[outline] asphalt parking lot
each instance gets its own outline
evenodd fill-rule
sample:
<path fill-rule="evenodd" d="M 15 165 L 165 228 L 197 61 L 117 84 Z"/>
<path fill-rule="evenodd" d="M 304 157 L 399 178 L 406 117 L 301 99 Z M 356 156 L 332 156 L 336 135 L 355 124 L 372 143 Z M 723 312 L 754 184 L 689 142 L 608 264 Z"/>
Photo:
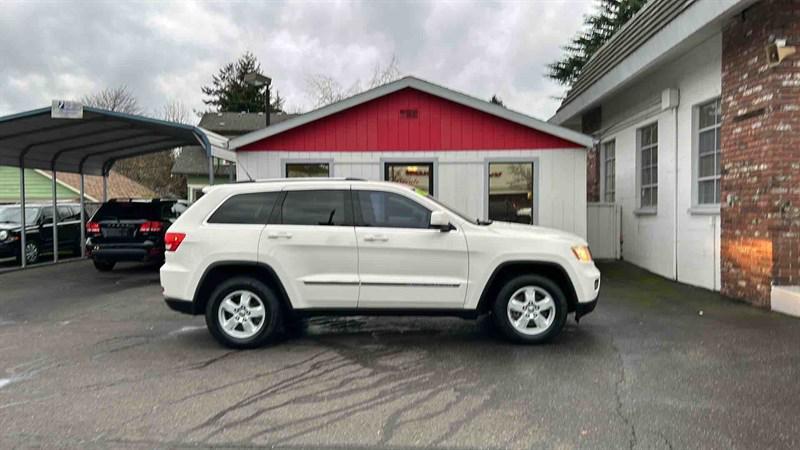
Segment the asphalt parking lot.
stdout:
<path fill-rule="evenodd" d="M 0 274 L 0 447 L 160 448 L 165 447 L 386 448 L 799 448 L 800 436 L 800 321 L 722 299 L 716 294 L 666 281 L 623 263 L 601 264 L 604 277 L 601 304 L 577 326 L 572 320 L 556 343 L 537 347 L 511 346 L 497 337 L 489 323 L 446 318 L 319 318 L 275 345 L 252 351 L 231 351 L 216 345 L 205 329 L 203 319 L 168 311 L 161 298 L 157 270 L 129 265 L 110 273 L 98 274 L 86 261 Z"/>

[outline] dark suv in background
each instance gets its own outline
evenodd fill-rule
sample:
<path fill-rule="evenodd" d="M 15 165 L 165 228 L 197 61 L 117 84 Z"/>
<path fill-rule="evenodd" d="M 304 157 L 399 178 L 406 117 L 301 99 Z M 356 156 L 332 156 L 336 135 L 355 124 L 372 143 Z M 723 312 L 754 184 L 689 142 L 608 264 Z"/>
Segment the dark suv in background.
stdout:
<path fill-rule="evenodd" d="M 26 247 L 24 252 L 27 264 L 33 264 L 39 261 L 42 255 L 53 251 L 53 205 L 45 205 L 29 204 L 25 206 L 26 232 Z M 14 257 L 19 265 L 23 253 L 21 249 L 21 206 L 17 204 L 10 205 L 0 205 L 0 258 Z M 58 245 L 60 253 L 65 251 L 75 255 L 80 255 L 81 235 L 80 204 L 58 204 L 56 209 L 58 216 Z"/>
<path fill-rule="evenodd" d="M 86 243 L 87 255 L 92 258 L 95 266 L 100 271 L 111 271 L 116 263 L 124 261 L 164 263 L 164 236 L 171 223 L 188 207 L 184 201 L 159 199 L 148 200 L 128 199 L 112 199 L 101 206 L 86 225 L 87 239 Z"/>

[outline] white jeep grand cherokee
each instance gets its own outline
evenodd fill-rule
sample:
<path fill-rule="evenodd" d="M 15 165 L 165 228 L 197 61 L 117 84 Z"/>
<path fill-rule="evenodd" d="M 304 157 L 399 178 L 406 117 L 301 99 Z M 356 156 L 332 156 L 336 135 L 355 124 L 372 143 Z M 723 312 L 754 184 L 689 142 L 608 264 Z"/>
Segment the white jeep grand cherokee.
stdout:
<path fill-rule="evenodd" d="M 302 316 L 339 314 L 452 315 L 473 318 L 489 312 L 505 335 L 521 343 L 542 343 L 558 335 L 571 311 L 577 319 L 595 309 L 601 278 L 584 240 L 569 233 L 540 227 L 469 219 L 433 199 L 401 184 L 350 179 L 295 179 L 231 184 L 212 187 L 170 227 L 166 236 L 166 261 L 160 271 L 161 282 L 168 307 L 181 312 L 205 316 L 210 333 L 224 345 L 237 348 L 256 347 L 273 337 L 285 321 Z"/>

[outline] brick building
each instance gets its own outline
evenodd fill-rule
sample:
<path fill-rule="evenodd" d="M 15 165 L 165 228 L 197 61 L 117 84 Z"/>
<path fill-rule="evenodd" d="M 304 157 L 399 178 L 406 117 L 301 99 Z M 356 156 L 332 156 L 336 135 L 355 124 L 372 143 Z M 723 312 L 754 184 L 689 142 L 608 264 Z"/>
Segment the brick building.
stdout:
<path fill-rule="evenodd" d="M 721 291 L 723 295 L 800 316 L 800 0 L 652 0 L 594 56 L 571 89 L 551 122 L 592 134 L 598 143 L 587 159 L 587 201 L 613 204 L 618 212 L 622 257 L 651 271 L 682 282 Z"/>

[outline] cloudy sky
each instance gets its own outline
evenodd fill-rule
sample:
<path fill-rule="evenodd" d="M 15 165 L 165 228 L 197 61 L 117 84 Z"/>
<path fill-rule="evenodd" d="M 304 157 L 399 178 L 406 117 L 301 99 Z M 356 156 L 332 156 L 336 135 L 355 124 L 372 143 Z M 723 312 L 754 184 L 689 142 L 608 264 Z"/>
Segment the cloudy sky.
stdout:
<path fill-rule="evenodd" d="M 560 56 L 560 48 L 581 26 L 582 16 L 592 9 L 592 0 L 539 0 L 497 2 L 358 1 L 146 2 L 57 1 L 51 2 L 4 0 L 0 16 L 0 115 L 46 106 L 53 99 L 74 99 L 109 86 L 127 85 L 148 112 L 159 111 L 165 103 L 178 100 L 189 109 L 204 110 L 200 88 L 222 64 L 235 60 L 242 52 L 251 51 L 260 59 L 263 71 L 274 79 L 273 85 L 285 99 L 288 111 L 306 111 L 315 103 L 308 94 L 307 79 L 312 74 L 327 73 L 346 86 L 370 76 L 376 64 L 384 64 L 395 55 L 402 73 L 414 75 L 485 99 L 497 93 L 509 107 L 545 119 L 554 112 L 563 89 L 543 76 L 546 64 Z"/>

